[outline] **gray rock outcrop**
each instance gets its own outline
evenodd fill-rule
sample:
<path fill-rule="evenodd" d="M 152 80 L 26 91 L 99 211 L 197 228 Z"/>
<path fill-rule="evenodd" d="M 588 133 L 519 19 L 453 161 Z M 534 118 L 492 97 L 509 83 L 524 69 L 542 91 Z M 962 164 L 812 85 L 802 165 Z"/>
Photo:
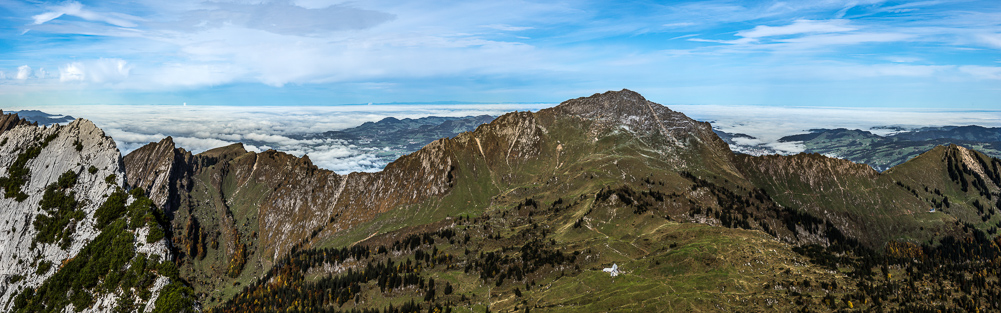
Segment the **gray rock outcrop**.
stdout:
<path fill-rule="evenodd" d="M 20 188 L 23 198 L 0 195 L 0 308 L 5 311 L 12 309 L 12 298 L 20 291 L 42 285 L 46 279 L 55 274 L 67 261 L 75 256 L 101 232 L 95 228 L 95 212 L 112 192 L 125 186 L 125 167 L 120 153 L 114 141 L 89 120 L 78 119 L 64 126 L 41 127 L 26 123 L 17 123 L 10 117 L 15 115 L 3 115 L 4 124 L 14 126 L 6 129 L 0 129 L 0 177 L 12 176 L 10 171 L 22 154 L 34 147 L 41 147 L 40 152 L 23 163 L 28 172 Z M 39 232 L 32 223 L 42 211 L 40 204 L 47 186 L 56 182 L 66 172 L 77 173 L 77 182 L 65 192 L 73 194 L 85 218 L 73 221 L 65 228 L 71 231 L 68 244 L 38 242 L 35 237 Z M 167 257 L 169 253 L 165 239 L 151 244 L 136 244 L 144 252 Z M 88 311 L 111 310 L 112 307 L 94 305 Z M 42 263 L 51 264 L 51 268 L 39 267 Z M 158 282 L 158 288 L 166 283 Z"/>

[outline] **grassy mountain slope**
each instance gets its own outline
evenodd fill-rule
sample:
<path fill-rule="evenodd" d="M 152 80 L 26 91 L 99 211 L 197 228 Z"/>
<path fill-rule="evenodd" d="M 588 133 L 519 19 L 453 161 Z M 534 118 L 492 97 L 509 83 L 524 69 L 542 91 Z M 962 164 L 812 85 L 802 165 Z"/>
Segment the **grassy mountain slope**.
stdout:
<path fill-rule="evenodd" d="M 1001 197 L 997 197 L 1001 189 L 1001 161 L 979 152 L 955 145 L 937 147 L 885 172 L 923 202 L 931 209 L 953 216 L 961 222 L 986 231 L 990 235 L 997 235 L 997 230 L 1001 223 L 998 210 L 1001 205 Z"/>
<path fill-rule="evenodd" d="M 927 240 L 935 233 L 923 231 L 922 227 L 941 227 L 954 221 L 950 216 L 927 213 L 932 207 L 895 182 L 891 176 L 882 175 L 866 165 L 814 154 L 800 154 L 792 156 L 771 156 L 753 157 L 742 155 L 736 157 L 744 166 L 748 177 L 763 188 L 785 207 L 795 208 L 832 222 L 846 233 L 871 247 L 879 248 L 889 240 L 904 239 Z"/>

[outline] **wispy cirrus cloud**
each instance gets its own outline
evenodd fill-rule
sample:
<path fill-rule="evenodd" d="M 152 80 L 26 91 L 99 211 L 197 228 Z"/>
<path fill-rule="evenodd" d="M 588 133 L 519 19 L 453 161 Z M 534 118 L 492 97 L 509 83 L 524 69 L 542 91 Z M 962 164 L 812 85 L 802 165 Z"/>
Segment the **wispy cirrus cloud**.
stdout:
<path fill-rule="evenodd" d="M 676 28 L 692 26 L 697 25 L 696 23 L 690 22 L 677 22 L 675 23 L 669 23 L 661 25 L 664 27 L 671 28 Z"/>
<path fill-rule="evenodd" d="M 32 16 L 35 24 L 42 24 L 53 20 L 65 15 L 77 17 L 90 21 L 96 21 L 105 23 L 120 27 L 135 27 L 139 25 L 135 22 L 143 19 L 126 14 L 110 12 L 110 13 L 95 12 L 84 8 L 84 5 L 76 1 L 70 1 L 60 5 L 54 6 L 50 6 L 46 12 Z"/>
<path fill-rule="evenodd" d="M 534 29 L 534 27 L 524 26 L 514 26 L 503 24 L 491 24 L 489 25 L 483 25 L 483 27 L 493 29 L 504 31 L 510 31 L 514 32 L 527 30 Z"/>
<path fill-rule="evenodd" d="M 306 8 L 293 3 L 276 1 L 278 2 L 243 3 L 219 2 L 203 7 L 182 12 L 176 22 L 160 24 L 168 29 L 184 31 L 194 31 L 231 26 L 235 26 L 259 30 L 281 35 L 302 36 L 320 35 L 334 31 L 355 30 L 367 29 L 395 19 L 395 15 L 374 10 L 361 9 L 340 4 L 336 4 L 317 8 Z"/>
<path fill-rule="evenodd" d="M 791 24 L 783 26 L 774 26 L 760 25 L 748 30 L 738 31 L 735 35 L 744 38 L 739 40 L 745 40 L 756 41 L 764 37 L 804 34 L 833 33 L 847 32 L 857 30 L 857 28 L 848 26 L 849 21 L 842 19 L 826 20 L 822 21 L 801 19 L 795 21 Z"/>
<path fill-rule="evenodd" d="M 898 33 L 856 32 L 859 28 L 850 25 L 848 20 L 841 19 L 818 21 L 801 19 L 787 25 L 779 26 L 760 25 L 751 29 L 738 31 L 735 35 L 742 38 L 730 40 L 717 40 L 697 38 L 689 38 L 688 41 L 706 42 L 782 50 L 804 49 L 834 45 L 852 45 L 868 43 L 903 41 L 913 38 L 913 35 Z"/>

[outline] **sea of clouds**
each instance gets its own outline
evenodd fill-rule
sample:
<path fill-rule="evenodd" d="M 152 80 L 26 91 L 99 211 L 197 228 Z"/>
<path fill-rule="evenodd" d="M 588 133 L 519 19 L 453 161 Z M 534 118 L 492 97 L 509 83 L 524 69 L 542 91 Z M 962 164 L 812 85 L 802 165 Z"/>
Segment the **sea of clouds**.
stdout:
<path fill-rule="evenodd" d="M 298 156 L 308 155 L 311 161 L 318 166 L 342 174 L 360 171 L 371 172 L 380 170 L 387 164 L 377 158 L 374 151 L 363 150 L 344 141 L 332 139 L 296 139 L 297 135 L 317 133 L 354 127 L 366 122 L 378 121 L 386 117 L 415 118 L 430 116 L 443 116 L 498 115 L 517 110 L 531 110 L 552 105 L 512 104 L 377 104 L 369 105 L 311 106 L 206 106 L 184 105 L 106 105 L 50 106 L 39 108 L 9 108 L 13 110 L 24 109 L 37 109 L 53 114 L 62 114 L 91 120 L 115 140 L 123 155 L 171 135 L 176 145 L 194 153 L 239 142 L 244 143 L 246 150 L 258 152 L 273 149 Z"/>
<path fill-rule="evenodd" d="M 386 117 L 415 118 L 430 116 L 467 116 L 487 114 L 496 116 L 513 111 L 534 111 L 556 104 L 378 104 L 374 105 L 306 106 L 217 106 L 173 105 L 102 105 L 56 106 L 4 109 L 39 109 L 48 113 L 69 115 L 92 120 L 115 140 L 124 155 L 144 145 L 171 136 L 178 146 L 195 153 L 240 142 L 250 151 L 278 150 L 298 156 L 308 155 L 315 165 L 342 174 L 359 171 L 371 172 L 380 170 L 387 164 L 376 157 L 375 151 L 361 149 L 341 140 L 327 139 L 296 139 L 297 135 L 317 133 L 354 127 L 366 122 L 380 120 Z M 819 128 L 843 128 L 867 130 L 883 136 L 892 130 L 872 129 L 877 126 L 896 126 L 907 128 L 954 125 L 979 125 L 987 127 L 1001 127 L 1001 111 L 973 111 L 928 109 L 792 107 L 705 105 L 669 105 L 671 109 L 682 112 L 694 119 L 711 122 L 717 129 L 731 133 L 744 133 L 756 139 L 739 138 L 739 143 L 752 146 L 761 144 L 781 153 L 799 153 L 804 147 L 798 142 L 778 142 L 779 138 Z"/>

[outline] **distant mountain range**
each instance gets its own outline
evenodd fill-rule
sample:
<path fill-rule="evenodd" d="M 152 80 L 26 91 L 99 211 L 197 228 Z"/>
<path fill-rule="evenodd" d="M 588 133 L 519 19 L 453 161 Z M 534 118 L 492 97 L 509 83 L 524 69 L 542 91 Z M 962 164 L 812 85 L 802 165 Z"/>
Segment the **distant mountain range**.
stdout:
<path fill-rule="evenodd" d="M 339 139 L 361 150 L 376 155 L 383 164 L 387 164 L 395 160 L 402 155 L 412 153 L 435 140 L 454 137 L 463 132 L 473 131 L 477 127 L 493 120 L 495 116 L 482 115 L 478 116 L 454 117 L 443 117 L 433 116 L 414 119 L 407 118 L 403 119 L 388 117 L 376 122 L 367 122 L 358 126 L 338 131 L 330 131 L 292 136 L 296 139 Z"/>
<path fill-rule="evenodd" d="M 10 111 L 5 113 L 16 114 L 20 117 L 30 122 L 35 122 L 41 125 L 62 124 L 66 124 L 76 119 L 71 116 L 65 115 L 58 115 L 46 113 L 38 110 L 23 110 L 19 111 Z"/>
<path fill-rule="evenodd" d="M 407 118 L 403 119 L 388 117 L 376 122 L 366 122 L 358 126 L 338 131 L 329 131 L 321 133 L 307 134 L 298 136 L 299 139 L 326 138 L 347 140 L 375 146 L 395 145 L 410 146 L 416 144 L 409 141 L 418 141 L 421 137 L 442 134 L 433 138 L 436 139 L 450 137 L 462 132 L 471 130 L 496 118 L 488 115 L 481 116 L 453 117 L 443 117 L 433 116 L 414 119 Z M 408 138 L 407 134 L 416 134 L 419 138 Z"/>
<path fill-rule="evenodd" d="M 868 131 L 841 128 L 835 129 L 811 129 L 808 133 L 782 137 L 778 141 L 784 143 L 795 143 L 803 145 L 805 153 L 817 153 L 870 165 L 875 169 L 882 171 L 902 163 L 936 146 L 954 144 L 975 149 L 993 157 L 1001 157 L 1001 128 L 996 127 L 992 128 L 979 126 L 945 126 L 908 129 L 897 127 L 877 127 L 872 130 L 892 131 L 887 135 L 881 136 Z M 717 134 L 730 145 L 734 151 L 753 155 L 776 154 L 778 151 L 763 144 L 757 145 L 742 144 L 734 139 L 741 138 L 756 139 L 749 135 L 737 133 L 733 134 L 716 130 Z"/>
<path fill-rule="evenodd" d="M 998 263 L 1001 258 L 1001 160 L 961 145 L 936 146 L 881 173 L 866 165 L 814 153 L 758 156 L 736 153 L 711 127 L 626 89 L 572 99 L 538 112 L 512 112 L 449 138 L 439 138 L 393 161 L 380 172 L 339 174 L 316 167 L 309 159 L 277 151 L 251 152 L 239 143 L 194 154 L 177 147 L 170 136 L 122 156 L 102 130 L 83 118 L 56 127 L 41 127 L 11 114 L 0 116 L 0 305 L 6 312 L 453 312 L 766 311 L 995 312 L 1001 310 Z M 391 119 L 360 126 L 366 129 L 316 134 L 342 140 L 394 142 L 413 129 L 453 131 L 473 121 Z M 873 138 L 853 133 L 840 139 Z M 616 277 L 602 270 L 615 264 Z"/>

